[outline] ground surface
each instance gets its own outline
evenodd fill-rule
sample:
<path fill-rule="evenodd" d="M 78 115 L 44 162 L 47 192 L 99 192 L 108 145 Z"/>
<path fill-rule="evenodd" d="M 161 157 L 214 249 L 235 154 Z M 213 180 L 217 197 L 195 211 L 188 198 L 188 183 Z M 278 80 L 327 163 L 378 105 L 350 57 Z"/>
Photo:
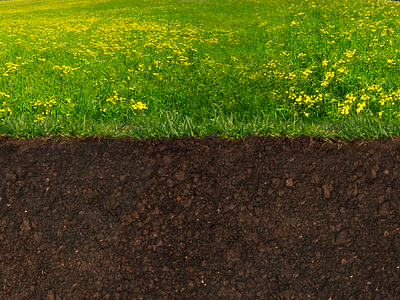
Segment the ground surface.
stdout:
<path fill-rule="evenodd" d="M 216 136 L 203 139 L 186 138 L 145 141 L 98 139 L 38 139 L 27 141 L 4 138 L 0 140 L 0 299 L 192 299 L 400 299 L 400 139 L 381 141 L 328 142 L 308 137 L 274 139 L 261 137 L 224 141 Z"/>

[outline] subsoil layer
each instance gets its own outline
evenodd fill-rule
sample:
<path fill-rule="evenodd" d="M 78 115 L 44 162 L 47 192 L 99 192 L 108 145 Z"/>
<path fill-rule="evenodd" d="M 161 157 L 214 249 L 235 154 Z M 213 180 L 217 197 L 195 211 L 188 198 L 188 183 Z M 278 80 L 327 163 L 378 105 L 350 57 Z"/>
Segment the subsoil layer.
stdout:
<path fill-rule="evenodd" d="M 43 299 L 47 300 L 74 299 L 337 299 L 400 299 L 400 139 L 341 142 L 303 136 L 296 138 L 248 137 L 240 140 L 224 140 L 214 135 L 203 138 L 188 138 L 143 140 L 100 138 L 38 138 L 31 140 L 0 138 L 0 299 Z"/>

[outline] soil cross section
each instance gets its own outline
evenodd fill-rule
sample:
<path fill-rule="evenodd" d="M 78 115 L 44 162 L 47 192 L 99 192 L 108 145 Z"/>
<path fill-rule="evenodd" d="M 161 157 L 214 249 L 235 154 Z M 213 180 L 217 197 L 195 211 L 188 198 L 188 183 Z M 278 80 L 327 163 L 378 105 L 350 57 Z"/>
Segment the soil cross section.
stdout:
<path fill-rule="evenodd" d="M 331 141 L 303 136 L 294 139 L 286 138 L 249 137 L 239 140 L 224 140 L 212 135 L 202 139 L 188 138 L 145 140 L 98 138 L 36 138 L 32 140 L 15 140 L 3 137 L 0 142 L 0 299 L 305 299 L 400 299 L 400 232 L 399 227 L 400 191 L 400 140 Z"/>

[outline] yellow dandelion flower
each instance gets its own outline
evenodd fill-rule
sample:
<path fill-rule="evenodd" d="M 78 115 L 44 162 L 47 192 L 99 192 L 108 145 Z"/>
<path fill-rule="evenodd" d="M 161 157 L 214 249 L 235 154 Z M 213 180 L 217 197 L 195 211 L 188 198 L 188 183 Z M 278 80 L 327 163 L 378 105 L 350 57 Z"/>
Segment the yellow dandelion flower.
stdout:
<path fill-rule="evenodd" d="M 361 100 L 364 101 L 366 101 L 370 99 L 370 97 L 368 95 L 364 94 L 361 96 Z"/>
<path fill-rule="evenodd" d="M 146 104 L 139 101 L 140 102 L 137 102 L 131 105 L 133 106 L 130 106 L 134 109 L 140 110 L 147 109 L 148 109 L 147 105 Z M 130 101 L 135 102 L 133 99 Z"/>
<path fill-rule="evenodd" d="M 330 82 L 330 81 L 335 75 L 335 73 L 333 72 L 327 72 L 325 75 L 324 80 L 321 84 L 321 86 L 328 86 Z"/>
<path fill-rule="evenodd" d="M 356 113 L 359 114 L 366 106 L 366 102 L 361 102 L 363 103 L 358 103 L 357 106 Z"/>
<path fill-rule="evenodd" d="M 348 59 L 350 59 L 354 56 L 357 49 L 353 50 L 354 51 L 349 50 L 345 51 L 344 54 Z"/>
<path fill-rule="evenodd" d="M 308 69 L 304 70 L 306 71 L 302 71 L 303 76 L 307 77 L 314 72 Z"/>
<path fill-rule="evenodd" d="M 11 98 L 9 97 L 11 96 L 3 92 L 0 92 L 0 96 L 3 96 L 7 98 Z"/>
<path fill-rule="evenodd" d="M 296 76 L 296 74 L 292 72 L 289 72 L 288 76 L 284 77 L 287 79 L 291 80 L 295 78 Z"/>
<path fill-rule="evenodd" d="M 358 98 L 356 97 L 351 93 L 346 95 L 346 99 L 345 103 L 352 103 Z"/>

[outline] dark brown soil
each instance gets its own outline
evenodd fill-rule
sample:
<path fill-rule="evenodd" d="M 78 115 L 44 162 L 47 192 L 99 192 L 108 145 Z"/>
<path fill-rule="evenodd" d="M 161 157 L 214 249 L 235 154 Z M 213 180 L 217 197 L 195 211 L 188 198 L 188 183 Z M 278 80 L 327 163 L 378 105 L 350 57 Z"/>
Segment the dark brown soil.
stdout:
<path fill-rule="evenodd" d="M 211 136 L 203 139 L 187 138 L 152 140 L 108 139 L 53 139 L 16 140 L 1 138 L 0 146 L 0 299 L 55 299 L 289 299 L 400 299 L 400 139 L 373 141 L 331 142 L 303 136 L 295 139 L 283 138 L 250 137 L 240 140 L 225 140 Z"/>

